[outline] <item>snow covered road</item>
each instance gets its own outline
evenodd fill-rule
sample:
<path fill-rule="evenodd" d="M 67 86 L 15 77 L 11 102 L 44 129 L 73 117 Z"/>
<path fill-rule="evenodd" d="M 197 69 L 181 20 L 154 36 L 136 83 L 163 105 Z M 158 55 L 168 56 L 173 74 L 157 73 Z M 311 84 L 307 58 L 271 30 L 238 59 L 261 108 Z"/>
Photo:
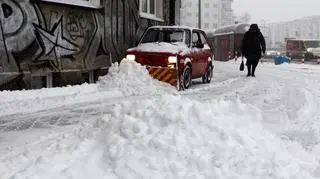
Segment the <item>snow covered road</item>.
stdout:
<path fill-rule="evenodd" d="M 53 89 L 0 93 L 0 178 L 144 178 L 320 178 L 320 112 L 319 108 L 320 92 L 320 66 L 288 64 L 278 66 L 268 63 L 259 64 L 256 78 L 247 78 L 244 72 L 239 72 L 239 62 L 216 62 L 213 81 L 209 84 L 204 85 L 195 80 L 191 89 L 179 93 L 172 87 L 154 80 L 149 77 L 143 67 L 124 61 L 120 68 L 113 66 L 108 75 L 104 77 L 96 84 L 84 85 Z"/>

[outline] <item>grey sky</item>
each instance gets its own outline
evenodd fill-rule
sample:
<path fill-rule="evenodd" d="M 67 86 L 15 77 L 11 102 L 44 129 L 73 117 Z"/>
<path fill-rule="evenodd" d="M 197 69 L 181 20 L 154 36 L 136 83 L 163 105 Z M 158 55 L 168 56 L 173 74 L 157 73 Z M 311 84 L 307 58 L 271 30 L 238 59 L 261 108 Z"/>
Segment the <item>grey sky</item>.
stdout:
<path fill-rule="evenodd" d="M 260 23 L 262 18 L 269 21 L 267 22 L 275 22 L 291 20 L 296 19 L 302 17 L 313 15 L 320 15 L 320 0 L 234 0 L 233 7 L 236 16 L 238 16 L 245 12 L 250 13 L 252 22 Z"/>

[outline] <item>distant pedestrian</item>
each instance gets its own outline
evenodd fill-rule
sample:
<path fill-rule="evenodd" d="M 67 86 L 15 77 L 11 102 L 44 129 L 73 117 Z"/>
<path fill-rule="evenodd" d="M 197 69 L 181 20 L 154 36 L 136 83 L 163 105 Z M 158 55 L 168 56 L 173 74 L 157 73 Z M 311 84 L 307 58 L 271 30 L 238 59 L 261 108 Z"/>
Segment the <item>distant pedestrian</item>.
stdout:
<path fill-rule="evenodd" d="M 262 53 L 265 54 L 266 48 L 265 40 L 257 24 L 251 24 L 250 28 L 249 29 L 245 34 L 242 41 L 242 54 L 247 60 L 246 64 L 247 66 L 248 72 L 247 76 L 255 76 L 255 71 L 260 59 L 261 59 L 262 55 Z"/>

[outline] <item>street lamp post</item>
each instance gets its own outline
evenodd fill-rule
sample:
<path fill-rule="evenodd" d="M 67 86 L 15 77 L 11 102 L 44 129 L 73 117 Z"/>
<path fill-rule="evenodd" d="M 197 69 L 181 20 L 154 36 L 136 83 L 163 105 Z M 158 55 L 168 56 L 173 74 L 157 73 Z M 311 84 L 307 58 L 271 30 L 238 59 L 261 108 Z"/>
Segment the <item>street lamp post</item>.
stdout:
<path fill-rule="evenodd" d="M 201 28 L 201 0 L 198 0 L 198 26 L 200 30 Z"/>

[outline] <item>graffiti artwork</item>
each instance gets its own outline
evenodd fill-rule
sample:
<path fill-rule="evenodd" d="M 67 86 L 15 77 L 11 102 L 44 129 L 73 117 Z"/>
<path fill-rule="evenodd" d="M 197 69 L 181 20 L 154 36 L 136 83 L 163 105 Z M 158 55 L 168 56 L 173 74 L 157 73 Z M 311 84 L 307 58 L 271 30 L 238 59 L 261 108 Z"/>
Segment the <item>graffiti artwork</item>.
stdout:
<path fill-rule="evenodd" d="M 108 56 L 103 42 L 104 36 L 103 24 L 101 14 L 93 10 L 89 11 L 83 9 L 59 5 L 61 4 L 49 4 L 33 3 L 28 0 L 1 0 L 0 5 L 0 73 L 6 72 L 11 74 L 11 79 L 26 72 L 32 72 L 33 69 L 42 68 L 42 71 L 48 70 L 53 71 L 63 71 L 75 69 L 82 70 L 109 66 Z M 0 86 L 7 81 L 0 74 Z"/>
<path fill-rule="evenodd" d="M 60 61 L 61 57 L 76 54 L 74 53 L 79 52 L 78 46 L 74 44 L 67 40 L 63 38 L 62 27 L 62 20 L 60 19 L 58 23 L 54 26 L 50 33 L 49 32 L 35 25 L 35 28 L 38 35 L 37 38 L 41 45 L 42 50 L 41 55 L 37 59 L 38 61 L 50 59 L 56 62 L 52 64 L 57 70 L 62 69 Z"/>
<path fill-rule="evenodd" d="M 143 28 L 140 29 L 139 0 L 117 0 L 91 1 L 75 0 L 69 1 L 33 0 L 0 0 L 0 90 L 10 88 L 7 84 L 30 84 L 29 87 L 33 86 L 32 81 L 33 76 L 44 76 L 53 73 L 59 73 L 58 76 L 70 72 L 76 72 L 86 76 L 88 72 L 100 74 L 115 61 L 122 59 L 126 49 L 135 45 Z M 103 1 L 103 5 L 95 5 Z M 23 88 L 28 85 L 22 85 L 19 89 Z M 80 4 L 86 4 L 82 8 Z M 56 81 L 61 81 L 59 77 Z"/>
<path fill-rule="evenodd" d="M 12 72 L 16 72 L 20 71 L 19 64 L 19 59 L 14 59 L 14 53 L 18 53 L 24 50 L 33 43 L 36 38 L 35 34 L 33 31 L 33 23 L 38 23 L 37 15 L 32 5 L 24 2 L 22 2 L 26 0 L 17 1 L 11 0 L 1 0 L 0 21 L 0 50 L 0 58 L 2 69 L 3 71 Z M 16 39 L 24 39 L 18 41 Z"/>

